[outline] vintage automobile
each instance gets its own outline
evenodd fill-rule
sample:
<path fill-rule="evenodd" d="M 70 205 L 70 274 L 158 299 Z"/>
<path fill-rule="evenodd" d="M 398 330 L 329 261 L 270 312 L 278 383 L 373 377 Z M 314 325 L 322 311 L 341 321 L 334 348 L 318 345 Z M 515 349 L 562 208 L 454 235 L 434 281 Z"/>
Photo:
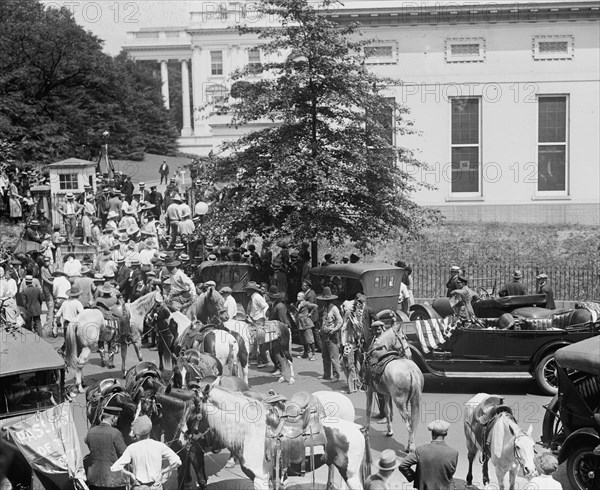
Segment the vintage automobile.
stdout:
<path fill-rule="evenodd" d="M 355 299 L 357 293 L 365 294 L 367 305 L 377 313 L 381 311 L 390 309 L 395 312 L 398 308 L 398 300 L 400 289 L 400 284 L 403 274 L 403 269 L 384 263 L 357 263 L 353 264 L 335 264 L 312 268 L 309 271 L 315 292 L 319 293 L 323 287 L 329 286 L 334 294 L 338 295 L 338 302 Z M 401 312 L 398 312 L 402 319 L 407 321 L 408 317 Z"/>
<path fill-rule="evenodd" d="M 473 303 L 473 307 L 475 314 L 478 318 L 497 318 L 506 313 L 510 313 L 521 318 L 547 318 L 553 311 L 545 308 L 546 302 L 546 296 L 541 294 L 518 296 L 493 297 L 483 291 L 482 288 L 477 288 L 476 292 L 480 293 L 482 299 Z M 437 298 L 430 304 L 415 304 L 411 308 L 410 320 L 424 319 L 443 318 L 453 313 L 449 298 Z"/>
<path fill-rule="evenodd" d="M 600 486 L 600 453 L 593 450 L 600 445 L 600 349 L 600 337 L 597 336 L 560 349 L 555 354 L 559 387 L 558 393 L 546 408 L 546 412 L 543 423 L 542 441 L 544 445 L 558 452 L 559 463 L 567 461 L 567 473 L 571 486 L 575 490 L 597 490 Z"/>
<path fill-rule="evenodd" d="M 541 318 L 530 318 L 515 315 L 514 321 L 507 325 L 498 325 L 498 319 L 493 317 L 484 319 L 478 327 L 452 329 L 451 320 L 445 320 L 437 313 L 433 319 L 410 321 L 398 311 L 398 298 L 403 270 L 385 263 L 359 263 L 355 264 L 337 264 L 309 269 L 317 294 L 323 286 L 329 286 L 339 297 L 338 302 L 354 298 L 357 292 L 365 293 L 367 304 L 377 312 L 388 309 L 396 311 L 409 341 L 414 360 L 423 372 L 445 377 L 478 378 L 534 378 L 544 393 L 554 395 L 558 389 L 554 354 L 557 349 L 600 333 L 600 322 L 589 322 L 571 325 L 564 321 L 568 313 L 554 318 L 545 315 Z M 508 308 L 530 304 L 512 296 L 493 300 L 498 305 Z M 544 295 L 535 297 L 536 301 L 545 300 Z"/>
<path fill-rule="evenodd" d="M 35 334 L 25 329 L 17 327 L 6 330 L 7 326 L 0 326 L 0 436 L 10 446 L 10 439 L 4 428 L 30 415 L 63 402 L 66 396 L 65 383 L 65 361 L 56 351 L 53 346 Z M 14 458 L 7 475 L 14 488 L 32 488 L 34 480 L 39 489 L 40 483 L 33 474 L 30 466 L 19 451 L 14 451 Z M 43 476 L 37 475 L 43 480 Z"/>
<path fill-rule="evenodd" d="M 235 298 L 236 302 L 246 308 L 248 300 L 244 288 L 249 281 L 256 280 L 256 276 L 257 270 L 251 265 L 246 263 L 227 261 L 218 262 L 210 261 L 204 261 L 199 265 L 194 279 L 196 283 L 205 282 L 212 280 L 216 283 L 218 289 L 227 286 L 232 289 L 232 296 Z"/>

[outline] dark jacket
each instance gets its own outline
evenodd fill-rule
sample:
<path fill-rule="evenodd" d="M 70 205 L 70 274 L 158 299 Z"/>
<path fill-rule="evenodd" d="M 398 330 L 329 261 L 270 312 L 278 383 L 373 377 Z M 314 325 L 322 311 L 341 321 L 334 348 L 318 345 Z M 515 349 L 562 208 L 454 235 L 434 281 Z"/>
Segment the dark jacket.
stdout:
<path fill-rule="evenodd" d="M 414 480 L 413 487 L 422 490 L 444 490 L 452 488 L 452 482 L 453 476 L 456 470 L 458 458 L 458 451 L 448 445 L 443 441 L 432 441 L 431 443 L 417 447 L 415 451 L 407 455 L 401 463 L 398 470 L 410 481 Z M 416 470 L 412 470 L 412 465 L 416 465 Z"/>
<path fill-rule="evenodd" d="M 281 322 L 288 326 L 289 326 L 289 322 L 287 314 L 287 308 L 284 303 L 280 299 L 272 305 L 268 314 L 268 320 L 276 320 Z"/>
<path fill-rule="evenodd" d="M 310 303 L 318 304 L 317 301 L 317 296 L 315 291 L 311 289 L 310 289 L 305 292 L 305 300 Z M 319 317 L 319 313 L 318 308 L 317 310 L 313 310 L 311 313 L 311 319 L 315 325 L 316 327 Z"/>
<path fill-rule="evenodd" d="M 116 275 L 115 282 L 117 283 L 117 287 L 120 291 L 124 298 L 128 298 L 130 290 L 130 283 L 131 269 L 123 264 L 118 270 Z"/>
<path fill-rule="evenodd" d="M 24 307 L 28 315 L 34 317 L 40 316 L 42 311 L 41 307 L 43 299 L 42 296 L 42 291 L 38 287 L 32 286 L 28 286 L 22 293 Z"/>
<path fill-rule="evenodd" d="M 91 428 L 85 438 L 85 442 L 88 446 L 90 450 L 90 465 L 87 471 L 87 484 L 99 487 L 112 487 L 123 486 L 127 484 L 127 477 L 121 473 L 111 472 L 110 468 L 123 453 L 126 447 L 123 437 L 120 431 L 106 423 L 102 423 Z"/>
<path fill-rule="evenodd" d="M 549 309 L 556 309 L 553 292 L 552 288 L 548 285 L 548 283 L 543 284 L 545 285 L 540 286 L 539 290 L 539 294 L 545 294 L 546 296 L 546 308 Z"/>
<path fill-rule="evenodd" d="M 525 287 L 521 282 L 517 281 L 511 281 L 513 282 L 506 283 L 503 288 L 499 292 L 499 296 L 510 296 L 523 295 L 527 295 L 527 291 Z"/>
<path fill-rule="evenodd" d="M 448 299 L 451 295 L 452 291 L 460 289 L 461 287 L 458 283 L 458 275 L 454 276 L 453 276 L 447 281 L 446 285 L 447 291 L 446 297 L 447 295 Z"/>

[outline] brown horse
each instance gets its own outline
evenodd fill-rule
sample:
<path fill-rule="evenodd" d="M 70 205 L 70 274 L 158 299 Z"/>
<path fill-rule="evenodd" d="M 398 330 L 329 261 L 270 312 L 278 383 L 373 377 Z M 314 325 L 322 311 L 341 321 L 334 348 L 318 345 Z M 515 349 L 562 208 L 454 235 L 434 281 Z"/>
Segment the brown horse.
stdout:
<path fill-rule="evenodd" d="M 407 451 L 415 450 L 414 436 L 419 420 L 421 396 L 424 384 L 424 377 L 420 369 L 410 358 L 410 351 L 400 323 L 394 322 L 393 326 L 385 331 L 378 337 L 373 340 L 367 352 L 367 407 L 367 427 L 370 427 L 370 422 L 373 398 L 374 393 L 384 395 L 386 399 L 384 406 L 387 423 L 387 436 L 393 436 L 392 421 L 392 406 L 388 401 L 390 397 L 396 406 L 407 427 L 409 435 Z M 393 358 L 385 366 L 382 373 L 378 376 L 373 373 L 369 362 L 376 356 L 380 356 L 392 353 Z M 398 356 L 393 355 L 398 352 Z"/>

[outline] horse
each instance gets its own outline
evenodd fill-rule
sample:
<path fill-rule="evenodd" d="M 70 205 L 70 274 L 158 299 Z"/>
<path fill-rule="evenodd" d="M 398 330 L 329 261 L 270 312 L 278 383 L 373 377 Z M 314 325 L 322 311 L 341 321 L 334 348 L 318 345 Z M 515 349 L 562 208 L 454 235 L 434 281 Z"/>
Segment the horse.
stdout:
<path fill-rule="evenodd" d="M 367 427 L 370 427 L 371 412 L 374 392 L 386 396 L 386 402 L 384 408 L 387 421 L 387 437 L 393 437 L 392 420 L 393 410 L 392 406 L 388 401 L 388 396 L 393 401 L 406 424 L 409 436 L 407 448 L 408 452 L 415 450 L 414 436 L 419 420 L 421 397 L 424 384 L 424 377 L 420 369 L 410 358 L 410 348 L 401 329 L 401 324 L 395 321 L 393 325 L 372 341 L 371 345 L 367 352 L 367 404 L 366 408 L 367 418 Z M 376 366 L 375 360 L 386 356 L 388 360 L 379 376 L 375 375 L 373 371 Z"/>
<path fill-rule="evenodd" d="M 193 348 L 187 350 L 178 357 L 172 380 L 174 387 L 181 388 L 186 388 L 194 383 L 198 383 L 203 380 L 208 376 L 223 376 L 223 366 L 217 357 L 211 354 Z"/>
<path fill-rule="evenodd" d="M 464 430 L 467 443 L 469 467 L 466 480 L 469 487 L 472 483 L 472 469 L 473 461 L 478 451 L 483 451 L 483 483 L 485 487 L 489 482 L 488 467 L 488 456 L 494 466 L 500 490 L 504 490 L 505 473 L 509 473 L 509 490 L 514 490 L 517 473 L 521 466 L 526 477 L 533 477 L 537 473 L 534 461 L 534 442 L 531 436 L 533 429 L 531 424 L 526 432 L 519 427 L 509 407 L 505 406 L 502 398 L 484 393 L 478 393 L 466 403 L 464 422 Z"/>
<path fill-rule="evenodd" d="M 107 327 L 102 311 L 95 309 L 85 309 L 76 319 L 67 326 L 65 340 L 65 356 L 68 366 L 75 370 L 75 382 L 80 392 L 83 392 L 82 381 L 82 372 L 86 361 L 91 352 L 99 351 L 98 341 L 114 334 Z M 141 350 L 141 337 L 143 332 L 145 316 L 158 304 L 162 303 L 163 299 L 159 290 L 155 290 L 124 306 L 125 317 L 129 316 L 129 324 L 128 331 L 139 361 L 143 360 Z M 120 341 L 122 364 L 121 368 L 123 376 L 125 376 L 127 351 L 127 336 L 122 335 Z M 113 353 L 109 353 L 109 367 L 113 367 L 112 360 Z M 104 354 L 101 350 L 100 354 L 103 360 Z"/>
<path fill-rule="evenodd" d="M 269 409 L 265 403 L 240 393 L 209 385 L 201 393 L 201 397 L 198 430 L 202 432 L 210 431 L 214 446 L 227 448 L 239 461 L 243 472 L 253 481 L 255 489 L 268 489 L 272 469 L 261 448 L 266 448 L 268 419 L 271 415 Z M 359 426 L 353 422 L 334 417 L 322 419 L 324 442 L 324 453 L 318 460 L 329 466 L 328 489 L 332 486 L 333 466 L 337 467 L 348 487 L 354 490 L 363 488 L 363 482 L 366 447 L 366 440 Z M 307 467 L 307 471 L 313 471 L 309 463 Z"/>
<path fill-rule="evenodd" d="M 116 380 L 107 379 L 102 382 L 96 387 L 90 388 L 86 391 L 86 414 L 90 425 L 94 426 L 100 423 L 103 411 L 107 406 L 114 407 L 118 407 L 122 409 L 115 426 L 122 434 L 125 441 L 128 443 L 132 442 L 130 433 L 131 431 L 131 425 L 135 417 L 136 411 L 136 405 L 129 393 L 125 392 Z M 106 384 L 112 384 L 107 391 Z"/>

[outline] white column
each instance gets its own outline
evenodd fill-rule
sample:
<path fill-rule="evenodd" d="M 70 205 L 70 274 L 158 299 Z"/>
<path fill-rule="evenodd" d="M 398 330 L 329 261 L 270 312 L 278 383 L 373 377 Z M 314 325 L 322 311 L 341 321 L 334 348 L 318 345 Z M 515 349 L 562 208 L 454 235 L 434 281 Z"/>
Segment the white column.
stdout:
<path fill-rule="evenodd" d="M 183 122 L 183 126 L 181 132 L 181 136 L 189 136 L 192 134 L 190 101 L 189 82 L 189 73 L 188 60 L 186 59 L 181 60 L 182 92 L 182 102 Z"/>
<path fill-rule="evenodd" d="M 208 83 L 207 74 L 210 67 L 209 51 L 198 46 L 194 46 L 192 58 L 192 78 L 193 100 L 193 110 L 194 132 L 195 136 L 210 136 L 210 128 L 208 124 L 208 111 L 206 107 L 207 103 L 205 99 L 205 90 Z"/>
<path fill-rule="evenodd" d="M 168 109 L 170 108 L 169 95 L 168 71 L 167 60 L 160 60 L 161 68 L 162 95 L 163 97 L 165 108 Z"/>

